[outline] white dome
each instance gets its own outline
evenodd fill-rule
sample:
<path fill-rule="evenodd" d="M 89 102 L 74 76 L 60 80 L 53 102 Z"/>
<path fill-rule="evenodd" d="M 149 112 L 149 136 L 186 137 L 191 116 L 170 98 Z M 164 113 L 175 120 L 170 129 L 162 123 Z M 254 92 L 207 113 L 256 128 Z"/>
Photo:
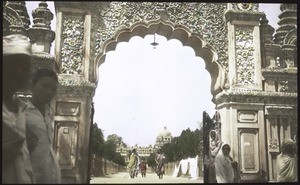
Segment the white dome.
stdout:
<path fill-rule="evenodd" d="M 158 134 L 157 138 L 162 138 L 160 137 L 164 138 L 168 137 L 172 137 L 171 133 L 168 131 L 167 130 L 165 126 L 163 130 L 164 131 L 162 131 Z"/>

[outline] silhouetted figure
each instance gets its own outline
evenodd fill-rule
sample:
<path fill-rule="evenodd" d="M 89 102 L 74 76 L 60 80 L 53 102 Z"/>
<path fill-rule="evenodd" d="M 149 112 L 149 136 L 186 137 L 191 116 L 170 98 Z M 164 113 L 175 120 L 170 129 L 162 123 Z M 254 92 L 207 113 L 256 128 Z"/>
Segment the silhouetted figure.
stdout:
<path fill-rule="evenodd" d="M 3 37 L 3 60 L 2 64 L 3 68 L 2 95 L 2 165 L 2 183 L 22 183 L 22 184 L 35 182 L 29 156 L 25 133 L 25 116 L 24 111 L 26 107 L 25 103 L 20 99 L 15 96 L 17 91 L 19 91 L 25 88 L 30 76 L 31 61 L 32 57 L 31 45 L 28 37 L 18 34 L 14 34 Z"/>

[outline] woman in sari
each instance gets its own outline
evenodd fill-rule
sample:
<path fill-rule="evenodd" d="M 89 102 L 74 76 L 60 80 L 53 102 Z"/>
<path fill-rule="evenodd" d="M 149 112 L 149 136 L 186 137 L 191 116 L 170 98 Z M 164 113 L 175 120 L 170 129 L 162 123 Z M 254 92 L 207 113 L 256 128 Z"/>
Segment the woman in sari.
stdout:
<path fill-rule="evenodd" d="M 233 183 L 234 181 L 235 175 L 234 170 L 232 167 L 232 160 L 230 156 L 229 155 L 230 151 L 230 147 L 228 144 L 224 144 L 222 147 L 222 148 L 221 152 L 218 153 L 215 159 L 215 167 L 216 177 L 217 183 Z"/>
<path fill-rule="evenodd" d="M 277 161 L 277 181 L 280 182 L 297 182 L 298 180 L 298 175 L 297 177 L 298 172 L 297 165 L 296 145 L 294 141 L 291 139 L 286 139 L 288 140 L 284 140 L 281 147 L 281 154 L 278 156 Z"/>

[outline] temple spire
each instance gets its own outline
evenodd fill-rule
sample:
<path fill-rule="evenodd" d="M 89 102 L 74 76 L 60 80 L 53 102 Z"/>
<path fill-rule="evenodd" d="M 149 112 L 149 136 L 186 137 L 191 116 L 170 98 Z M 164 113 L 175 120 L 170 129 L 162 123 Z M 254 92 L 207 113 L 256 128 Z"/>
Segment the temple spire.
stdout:
<path fill-rule="evenodd" d="M 53 18 L 53 13 L 47 8 L 48 6 L 46 2 L 47 1 L 41 1 L 36 9 L 32 11 L 33 23 L 34 23 L 32 27 L 33 28 L 29 28 L 28 33 L 29 37 L 32 42 L 33 46 L 32 49 L 34 53 L 50 53 L 51 44 L 54 40 L 55 36 L 55 32 L 50 29 L 51 21 Z"/>

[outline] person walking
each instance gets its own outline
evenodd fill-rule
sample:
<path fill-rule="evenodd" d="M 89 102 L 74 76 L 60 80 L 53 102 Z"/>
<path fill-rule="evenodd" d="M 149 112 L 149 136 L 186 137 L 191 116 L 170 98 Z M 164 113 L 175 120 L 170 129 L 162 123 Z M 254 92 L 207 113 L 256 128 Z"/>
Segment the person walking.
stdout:
<path fill-rule="evenodd" d="M 21 183 L 23 184 L 28 183 L 33 183 L 35 182 L 29 156 L 25 132 L 25 115 L 24 111 L 26 107 L 25 102 L 16 97 L 16 92 L 25 88 L 30 76 L 32 54 L 30 41 L 28 37 L 18 34 L 14 34 L 3 37 L 3 79 L 2 83 L 3 87 L 2 92 L 2 162 L 2 184 L 10 183 L 14 184 Z"/>
<path fill-rule="evenodd" d="M 50 105 L 51 101 L 56 94 L 58 82 L 58 78 L 56 74 L 52 69 L 44 68 L 39 68 L 35 73 L 32 80 L 32 97 L 27 102 L 27 107 L 25 111 L 26 115 L 26 133 L 28 146 L 32 165 L 36 181 L 36 182 L 40 184 L 45 183 L 54 183 L 56 184 L 61 182 L 61 177 L 60 168 L 57 157 L 53 149 L 53 142 L 54 112 Z"/>
<path fill-rule="evenodd" d="M 142 159 L 140 165 L 140 169 L 142 177 L 146 177 L 147 163 L 146 165 L 145 159 Z"/>
<path fill-rule="evenodd" d="M 138 157 L 136 149 L 133 149 L 130 155 L 129 162 L 127 166 L 127 168 L 129 171 L 130 178 L 134 178 L 136 174 L 136 168 L 138 160 Z"/>
<path fill-rule="evenodd" d="M 280 182 L 297 182 L 298 180 L 298 170 L 297 163 L 298 165 L 297 155 L 297 151 L 295 142 L 292 139 L 288 139 L 283 141 L 280 149 L 281 151 L 280 155 L 277 158 L 277 181 Z"/>
<path fill-rule="evenodd" d="M 155 161 L 157 166 L 156 167 L 156 172 L 159 178 L 162 179 L 165 172 L 164 169 L 164 161 L 165 157 L 162 151 L 160 150 L 162 149 L 159 149 L 156 154 L 155 159 Z"/>
<path fill-rule="evenodd" d="M 217 183 L 233 183 L 234 181 L 235 175 L 234 170 L 232 166 L 232 160 L 230 156 L 229 155 L 230 151 L 230 147 L 228 144 L 224 144 L 221 149 L 221 152 L 218 153 L 215 159 L 215 170 Z"/>

